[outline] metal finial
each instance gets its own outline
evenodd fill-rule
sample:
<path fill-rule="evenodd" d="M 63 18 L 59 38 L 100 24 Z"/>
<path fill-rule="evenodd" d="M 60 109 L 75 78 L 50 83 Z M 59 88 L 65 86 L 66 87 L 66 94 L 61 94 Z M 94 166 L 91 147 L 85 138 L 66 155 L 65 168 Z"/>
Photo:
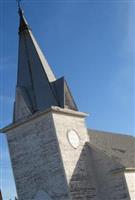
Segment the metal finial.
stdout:
<path fill-rule="evenodd" d="M 20 4 L 21 0 L 15 0 L 17 1 L 18 11 L 20 16 L 22 16 L 23 12 L 21 8 L 21 2 Z"/>
<path fill-rule="evenodd" d="M 21 0 L 15 0 L 17 1 L 18 9 L 20 10 L 21 9 L 21 5 L 20 4 Z"/>

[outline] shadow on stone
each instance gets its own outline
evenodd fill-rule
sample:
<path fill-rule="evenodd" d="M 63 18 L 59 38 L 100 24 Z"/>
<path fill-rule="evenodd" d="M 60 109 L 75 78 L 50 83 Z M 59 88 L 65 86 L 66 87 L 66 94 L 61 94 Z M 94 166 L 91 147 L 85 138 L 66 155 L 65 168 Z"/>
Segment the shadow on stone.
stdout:
<path fill-rule="evenodd" d="M 121 165 L 121 164 L 117 162 L 112 158 L 107 155 L 102 151 L 92 146 L 88 143 L 86 143 L 82 151 L 79 159 L 76 166 L 70 181 L 69 186 L 72 197 L 73 200 L 127 200 L 132 200 L 130 199 L 128 190 L 123 169 L 125 168 Z"/>

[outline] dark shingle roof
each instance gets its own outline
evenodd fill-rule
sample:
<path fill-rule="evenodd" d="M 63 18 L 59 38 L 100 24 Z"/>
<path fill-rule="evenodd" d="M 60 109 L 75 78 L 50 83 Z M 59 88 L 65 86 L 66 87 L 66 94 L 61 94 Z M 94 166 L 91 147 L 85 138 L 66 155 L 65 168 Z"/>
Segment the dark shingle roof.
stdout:
<path fill-rule="evenodd" d="M 124 167 L 129 168 L 135 168 L 135 139 L 133 136 L 118 134 L 107 132 L 100 131 L 88 129 L 88 133 L 90 138 L 90 144 L 96 148 L 97 148 L 102 151 L 110 157 L 111 157 L 124 166 Z"/>

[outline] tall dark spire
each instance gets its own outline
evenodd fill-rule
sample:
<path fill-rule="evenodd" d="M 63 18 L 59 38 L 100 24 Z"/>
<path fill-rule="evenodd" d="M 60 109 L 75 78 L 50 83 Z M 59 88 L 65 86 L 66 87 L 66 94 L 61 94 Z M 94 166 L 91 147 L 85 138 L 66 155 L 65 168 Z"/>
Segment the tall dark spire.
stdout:
<path fill-rule="evenodd" d="M 16 120 L 22 118 L 22 112 L 24 117 L 37 111 L 42 111 L 52 106 L 58 106 L 64 108 L 66 103 L 67 107 L 71 109 L 77 109 L 68 87 L 64 79 L 63 78 L 56 80 L 55 76 L 52 71 L 47 61 L 38 45 L 26 20 L 23 11 L 18 3 L 20 20 L 19 31 L 19 44 L 18 67 L 17 84 L 16 95 L 15 106 L 14 119 Z"/>
<path fill-rule="evenodd" d="M 25 30 L 29 29 L 29 27 L 24 16 L 23 11 L 19 6 L 19 12 L 20 20 L 19 33 Z"/>
<path fill-rule="evenodd" d="M 23 31 L 24 30 L 29 29 L 29 27 L 24 16 L 24 12 L 21 7 L 21 3 L 20 5 L 21 0 L 16 0 L 17 2 L 18 8 L 18 12 L 20 17 L 20 21 L 19 32 Z"/>

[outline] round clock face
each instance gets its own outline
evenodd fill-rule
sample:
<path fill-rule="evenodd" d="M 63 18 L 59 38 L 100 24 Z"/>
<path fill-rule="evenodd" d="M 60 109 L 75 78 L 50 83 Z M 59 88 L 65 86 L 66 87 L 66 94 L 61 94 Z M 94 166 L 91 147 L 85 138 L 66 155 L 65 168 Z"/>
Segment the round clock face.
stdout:
<path fill-rule="evenodd" d="M 69 142 L 74 148 L 77 148 L 80 144 L 80 140 L 78 135 L 76 131 L 74 130 L 69 130 L 67 134 Z"/>

